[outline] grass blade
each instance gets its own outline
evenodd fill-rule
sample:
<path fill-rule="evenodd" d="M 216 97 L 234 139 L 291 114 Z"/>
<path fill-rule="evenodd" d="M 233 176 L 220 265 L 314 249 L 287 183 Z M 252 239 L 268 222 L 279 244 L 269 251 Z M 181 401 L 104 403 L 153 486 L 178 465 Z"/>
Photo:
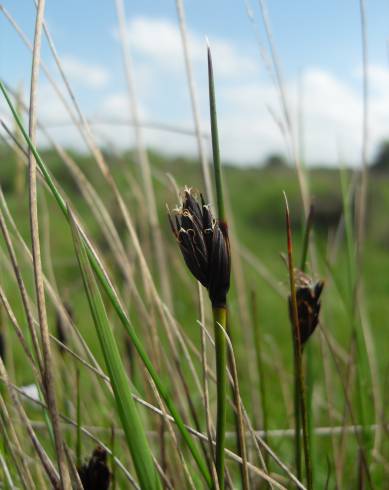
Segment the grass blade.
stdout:
<path fill-rule="evenodd" d="M 146 490 L 161 489 L 161 483 L 153 462 L 152 455 L 146 436 L 142 422 L 131 393 L 130 386 L 111 327 L 108 320 L 103 301 L 91 268 L 86 251 L 73 216 L 69 210 L 69 219 L 72 231 L 74 246 L 90 308 L 94 322 L 113 390 L 117 409 L 126 437 L 127 442 L 134 464 L 141 488 Z"/>

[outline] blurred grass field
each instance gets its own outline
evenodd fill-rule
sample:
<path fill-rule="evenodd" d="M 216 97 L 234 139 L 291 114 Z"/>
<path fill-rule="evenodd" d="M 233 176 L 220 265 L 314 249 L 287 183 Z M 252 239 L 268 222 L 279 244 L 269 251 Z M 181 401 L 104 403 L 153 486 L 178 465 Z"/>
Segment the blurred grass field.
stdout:
<path fill-rule="evenodd" d="M 292 401 L 292 345 L 286 298 L 288 283 L 287 269 L 280 255 L 286 251 L 286 245 L 282 191 L 286 192 L 290 203 L 296 256 L 299 257 L 304 223 L 299 187 L 294 170 L 288 167 L 270 168 L 241 168 L 226 165 L 225 182 L 228 190 L 230 219 L 240 246 L 240 260 L 244 271 L 245 297 L 250 322 L 250 292 L 255 291 L 258 304 L 260 328 L 264 341 L 265 374 L 269 413 L 269 429 L 293 428 Z M 318 169 L 307 172 L 316 216 L 313 229 L 313 241 L 317 250 L 318 268 L 317 278 L 324 278 L 326 282 L 322 303 L 322 327 L 339 343 L 345 356 L 349 349 L 352 329 L 348 307 L 351 300 L 348 279 L 348 257 L 342 222 L 342 199 L 339 170 Z M 375 354 L 382 384 L 387 376 L 386 319 L 389 315 L 388 288 L 389 257 L 387 253 L 389 238 L 389 223 L 385 211 L 389 204 L 388 175 L 372 172 L 367 211 L 367 235 L 363 266 L 367 312 L 374 338 Z M 168 225 L 165 203 L 174 208 L 177 199 L 172 176 L 179 188 L 188 185 L 202 189 L 201 176 L 198 163 L 184 158 L 170 158 L 150 151 L 159 217 L 166 246 L 176 317 L 196 346 L 200 343 L 195 281 L 183 267 Z M 75 314 L 75 321 L 98 360 L 102 360 L 76 263 L 68 226 L 46 190 L 40 204 L 44 269 L 58 289 L 61 298 L 70 304 Z M 123 273 L 115 262 L 100 228 L 70 174 L 52 150 L 42 152 L 44 160 L 85 224 L 89 235 L 102 252 L 104 260 L 123 296 L 136 329 L 144 335 L 144 328 L 130 294 L 126 297 Z M 259 424 L 261 419 L 258 390 L 252 385 L 259 382 L 253 350 L 249 350 L 252 340 L 252 325 L 246 325 L 239 311 L 236 287 L 234 278 L 230 303 L 231 325 L 240 377 L 240 389 L 250 416 Z M 342 425 L 345 420 L 346 402 L 340 377 L 346 376 L 347 369 L 331 380 L 332 422 L 328 416 L 328 397 L 324 381 L 323 350 L 327 352 L 327 361 L 335 370 L 325 337 L 318 331 L 310 342 L 314 363 L 314 422 L 316 426 Z M 143 224 L 147 198 L 136 184 L 139 179 L 138 169 L 131 154 L 115 155 L 107 153 L 106 159 L 133 218 L 145 253 L 153 269 L 150 234 Z M 2 145 L 0 149 L 1 183 L 9 208 L 22 235 L 29 245 L 28 206 L 26 190 L 18 194 L 15 189 L 17 170 L 14 152 Z M 74 158 L 107 206 L 131 260 L 133 256 L 131 243 L 114 200 L 90 157 L 74 153 Z M 93 406 L 94 386 L 85 375 L 81 377 L 83 402 L 88 407 L 87 420 L 89 425 L 110 425 L 110 407 Z M 7 328 L 7 340 L 12 346 L 12 367 L 17 385 L 31 384 L 33 378 L 13 333 Z M 23 317 L 14 280 L 2 259 L 2 283 L 19 318 Z M 365 424 L 375 423 L 369 372 L 364 365 Z M 344 471 L 354 473 L 349 481 L 356 481 L 354 436 L 346 436 L 346 456 Z M 271 441 L 277 453 L 290 462 L 292 438 L 278 438 Z M 328 458 L 331 442 L 330 437 L 320 437 L 315 441 L 316 461 Z M 130 364 L 122 330 L 107 302 L 107 306 L 124 358 Z M 318 488 L 323 488 L 328 475 L 333 478 L 333 462 L 316 467 Z M 28 287 L 32 287 L 31 270 L 19 248 L 18 251 Z M 384 469 L 375 472 L 375 483 L 384 489 Z M 50 328 L 55 329 L 55 310 L 49 305 Z M 182 367 L 190 382 L 191 376 L 183 356 Z M 141 290 L 142 280 L 136 270 L 134 279 Z M 168 372 L 162 372 L 162 376 L 173 390 Z M 142 369 L 136 359 L 134 364 L 139 377 Z M 194 403 L 200 410 L 201 400 L 194 396 Z M 160 342 L 167 345 L 161 329 Z M 144 396 L 143 385 L 139 381 L 138 388 Z M 388 451 L 386 440 L 382 452 Z M 265 279 L 261 267 L 267 270 Z"/>
<path fill-rule="evenodd" d="M 152 5 L 153 17 L 136 16 L 137 6 L 127 13 L 124 0 L 116 0 L 105 10 L 97 9 L 87 32 L 80 5 L 69 32 L 81 31 L 63 44 L 60 28 L 74 8 L 46 10 L 45 0 L 38 0 L 31 10 L 0 7 L 13 52 L 0 84 L 0 490 L 59 490 L 200 490 L 275 490 L 369 490 L 389 488 L 387 317 L 389 285 L 389 140 L 379 145 L 386 133 L 386 69 L 368 55 L 370 46 L 377 57 L 384 44 L 375 9 L 377 36 L 368 36 L 366 3 L 362 0 L 349 10 L 354 45 L 360 42 L 357 55 L 352 45 L 339 46 L 340 72 L 328 70 L 320 56 L 311 58 L 297 49 L 298 59 L 288 55 L 285 80 L 270 17 L 297 29 L 305 50 L 313 31 L 291 21 L 285 8 L 283 19 L 262 0 L 253 8 L 248 1 L 241 8 L 245 24 L 241 33 L 253 46 L 238 43 L 238 20 L 210 45 L 199 33 L 210 28 L 201 13 L 198 31 L 187 26 L 183 0 L 176 0 L 167 18 L 158 18 L 159 7 Z M 82 45 L 98 52 L 95 65 L 70 57 L 72 46 L 78 53 Z M 311 10 L 292 7 L 293 17 L 310 18 Z M 16 76 L 30 81 L 28 94 L 16 81 Z M 336 153 L 349 155 L 343 163 L 333 158 L 336 139 Z M 27 48 L 24 59 L 18 57 L 19 42 Z M 257 166 L 252 154 L 262 144 Z M 324 35 L 317 30 L 317 40 L 321 50 Z M 342 51 L 348 46 L 350 57 L 346 64 Z M 306 73 L 296 68 L 310 60 Z M 200 192 L 213 212 L 201 203 Z"/>

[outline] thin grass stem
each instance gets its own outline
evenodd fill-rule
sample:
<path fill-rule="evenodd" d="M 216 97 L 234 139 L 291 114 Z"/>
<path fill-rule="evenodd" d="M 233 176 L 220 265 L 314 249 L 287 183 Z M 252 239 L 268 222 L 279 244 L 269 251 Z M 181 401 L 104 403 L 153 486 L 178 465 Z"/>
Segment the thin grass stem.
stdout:
<path fill-rule="evenodd" d="M 302 361 L 302 349 L 297 305 L 295 279 L 294 274 L 292 236 L 289 209 L 287 198 L 285 192 L 284 194 L 286 213 L 287 246 L 288 252 L 288 262 L 292 308 L 293 330 L 294 353 L 297 376 L 297 389 L 295 395 L 299 400 L 297 412 L 301 412 L 301 417 L 303 437 L 303 442 L 305 465 L 307 485 L 308 490 L 312 490 L 312 467 L 309 444 L 306 399 L 303 364 Z"/>
<path fill-rule="evenodd" d="M 216 434 L 216 469 L 218 477 L 219 488 L 224 490 L 224 452 L 225 440 L 226 418 L 226 398 L 227 376 L 226 368 L 227 352 L 227 347 L 225 337 L 223 331 L 220 326 L 226 330 L 227 326 L 227 308 L 213 308 L 216 363 L 217 385 L 217 411 Z"/>
<path fill-rule="evenodd" d="M 259 388 L 261 401 L 262 423 L 262 429 L 264 433 L 264 441 L 268 444 L 267 432 L 268 434 L 268 420 L 267 397 L 265 382 L 265 377 L 262 352 L 262 339 L 261 330 L 258 317 L 257 298 L 254 290 L 252 293 L 252 309 L 254 333 L 255 350 L 257 367 L 260 387 Z M 265 451 L 264 461 L 265 459 L 266 468 L 268 468 L 269 460 L 268 453 Z"/>
<path fill-rule="evenodd" d="M 312 344 L 308 342 L 305 348 L 305 353 L 306 361 L 305 365 L 306 375 L 306 399 L 308 426 L 308 437 L 312 463 L 312 483 L 314 487 L 314 479 L 315 475 L 314 468 L 315 465 L 313 431 L 313 408 L 312 404 L 314 379 L 313 372 L 313 359 Z M 305 226 L 303 241 L 302 253 L 300 267 L 301 271 L 305 273 L 307 266 L 307 260 L 309 249 L 310 238 L 313 224 L 314 212 L 314 207 L 311 203 Z"/>
<path fill-rule="evenodd" d="M 220 324 L 226 331 L 227 327 L 227 304 L 221 307 L 213 305 L 214 328 L 217 382 L 217 410 L 216 433 L 216 469 L 218 477 L 219 488 L 223 490 L 225 473 L 224 462 L 225 431 L 226 429 L 226 413 L 227 405 L 226 398 L 227 376 L 226 371 L 227 351 L 226 340 L 223 332 L 219 327 Z M 223 234 L 227 235 L 227 226 L 225 218 L 223 187 L 219 143 L 216 106 L 215 90 L 211 50 L 209 44 L 207 50 L 209 94 L 212 143 L 214 172 L 216 192 L 218 219 L 220 226 L 223 227 Z M 239 428 L 237 425 L 236 430 L 239 442 Z"/>

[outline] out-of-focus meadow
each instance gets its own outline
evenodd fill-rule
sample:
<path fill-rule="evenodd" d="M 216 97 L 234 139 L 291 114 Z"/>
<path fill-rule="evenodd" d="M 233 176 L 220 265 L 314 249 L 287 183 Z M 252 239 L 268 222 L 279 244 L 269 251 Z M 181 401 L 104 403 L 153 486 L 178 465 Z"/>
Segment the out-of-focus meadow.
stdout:
<path fill-rule="evenodd" d="M 286 192 L 290 203 L 296 259 L 301 255 L 304 218 L 296 172 L 283 161 L 263 167 L 239 168 L 227 164 L 224 169 L 228 201 L 228 215 L 233 239 L 233 257 L 240 270 L 239 283 L 233 274 L 230 304 L 231 324 L 240 379 L 240 389 L 250 417 L 260 424 L 262 410 L 253 337 L 252 293 L 255 293 L 262 347 L 269 430 L 293 428 L 292 390 L 293 353 L 286 297 L 288 286 L 287 268 L 281 255 L 286 252 L 285 217 L 282 192 Z M 347 371 L 353 325 L 350 316 L 349 254 L 343 217 L 342 178 L 352 190 L 354 174 L 347 170 L 314 169 L 307 172 L 315 215 L 311 239 L 314 255 L 308 258 L 309 270 L 315 259 L 315 278 L 325 278 L 325 288 L 322 300 L 321 326 L 310 341 L 309 347 L 313 353 L 313 409 L 315 426 L 329 428 L 357 423 L 354 413 L 352 422 L 348 417 L 343 384 Z M 163 240 L 166 247 L 166 259 L 176 319 L 194 345 L 200 346 L 200 328 L 198 324 L 198 301 L 195 281 L 185 269 L 167 220 L 166 203 L 172 209 L 178 201 L 177 190 L 189 185 L 199 189 L 203 186 L 198 162 L 185 158 L 170 158 L 150 151 L 152 174 Z M 378 371 L 380 383 L 384 383 L 387 371 L 385 320 L 389 313 L 387 298 L 389 262 L 388 252 L 389 228 L 385 213 L 389 197 L 386 170 L 376 170 L 371 173 L 367 209 L 366 247 L 363 261 L 364 295 L 370 334 L 374 343 L 374 362 Z M 42 186 L 40 199 L 41 237 L 44 269 L 62 300 L 71 306 L 77 326 L 99 361 L 103 361 L 80 278 L 68 225 L 55 205 L 49 192 Z M 121 265 L 116 262 L 99 222 L 99 216 L 94 216 L 80 189 L 80 181 L 74 178 L 55 151 L 44 151 L 42 155 L 48 167 L 81 218 L 89 236 L 97 246 L 123 298 L 139 335 L 149 336 L 126 281 Z M 151 235 L 147 225 L 147 198 L 141 188 L 139 170 L 132 153 L 118 155 L 107 152 L 105 157 L 134 222 L 143 250 L 152 270 L 157 275 Z M 29 232 L 26 170 L 18 168 L 15 151 L 1 146 L 2 188 L 11 214 L 28 246 L 30 245 Z M 89 156 L 70 154 L 109 211 L 131 263 L 137 265 L 130 237 L 111 192 Z M 7 359 L 17 385 L 27 385 L 34 381 L 16 337 L 5 320 Z M 94 404 L 95 386 L 85 373 L 82 377 L 82 403 L 88 408 L 83 421 L 90 425 L 110 425 L 110 408 L 104 408 L 104 402 Z M 319 489 L 327 478 L 334 479 L 334 462 L 323 465 L 322 461 L 332 454 L 331 435 L 324 432 L 315 438 L 316 475 Z M 124 361 L 140 375 L 142 369 L 108 303 L 107 305 Z M 15 281 L 3 252 L 2 284 L 19 319 L 23 316 Z M 364 397 L 366 424 L 376 423 L 369 367 L 364 363 Z M 355 468 L 355 446 L 353 434 L 345 433 L 345 459 L 341 470 L 349 474 Z M 290 435 L 268 440 L 284 459 L 290 458 L 292 440 Z M 33 287 L 31 267 L 21 249 L 16 245 L 22 271 L 29 288 Z M 64 387 L 74 383 L 73 361 L 65 360 Z M 136 266 L 133 278 L 142 295 L 146 294 L 140 272 Z M 188 376 L 190 390 L 193 382 L 183 352 L 178 353 L 183 370 Z M 56 309 L 48 305 L 49 325 L 55 335 Z M 165 334 L 157 323 L 158 342 L 169 349 Z M 161 374 L 170 385 L 172 376 L 162 370 Z M 377 470 L 377 482 L 383 481 L 383 471 Z M 337 447 L 342 436 L 340 431 L 334 438 Z M 196 396 L 193 403 L 201 407 L 201 400 Z M 60 399 L 69 394 L 60 388 Z M 358 481 L 355 473 L 347 481 Z M 328 347 L 333 342 L 336 354 Z"/>
<path fill-rule="evenodd" d="M 304 118 L 310 107 L 303 108 L 304 84 L 299 87 L 298 103 L 291 114 L 286 91 L 297 84 L 284 84 L 264 1 L 258 4 L 263 26 L 254 19 L 247 4 L 245 12 L 256 29 L 262 28 L 267 44 L 259 44 L 261 57 L 273 86 L 262 90 L 279 104 L 279 112 L 266 105 L 270 123 L 286 146 L 247 166 L 246 150 L 241 160 L 225 161 L 223 144 L 232 156 L 240 132 L 221 137 L 221 173 L 217 134 L 232 128 L 224 124 L 230 72 L 221 70 L 223 59 L 215 55 L 215 87 L 208 45 L 208 72 L 204 70 L 198 99 L 189 47 L 197 46 L 196 70 L 201 65 L 198 57 L 203 46 L 186 28 L 183 1 L 176 0 L 178 23 L 170 39 L 171 22 L 154 23 L 182 52 L 194 128 L 143 121 L 143 109 L 137 94 L 131 64 L 128 35 L 123 0 L 116 0 L 115 42 L 122 54 L 128 107 L 119 100 L 120 112 L 129 113 L 129 119 L 103 121 L 117 142 L 120 124 L 135 135 L 132 147 L 99 138 L 99 116 L 87 118 L 66 74 L 76 64 L 62 61 L 48 27 L 43 25 L 44 2 L 37 1 L 29 104 L 24 104 L 22 93 L 0 73 L 1 102 L 0 163 L 0 413 L 0 489 L 126 489 L 243 488 L 357 489 L 389 488 L 387 319 L 389 286 L 389 143 L 375 139 L 376 153 L 370 152 L 367 46 L 364 1 L 360 2 L 362 53 L 361 100 L 354 106 L 361 138 L 357 165 L 311 164 L 305 161 Z M 59 73 L 51 79 L 51 65 L 40 66 L 84 147 L 61 140 L 69 121 L 52 121 L 54 132 L 39 117 L 37 95 L 41 35 Z M 308 91 L 336 86 L 335 94 L 343 93 L 332 79 L 317 73 L 305 80 Z M 197 156 L 171 151 L 180 137 L 192 141 Z M 241 54 L 218 40 L 215 51 L 239 60 Z M 150 127 L 167 146 L 156 148 L 144 137 Z M 1 6 L 7 24 L 23 40 L 23 34 L 9 13 Z M 190 200 L 201 193 L 216 219 L 209 220 L 209 209 Z M 256 72 L 245 58 L 242 65 L 242 79 Z M 206 128 L 198 102 L 211 108 Z M 372 71 L 381 96 L 383 72 Z M 231 287 L 226 302 L 224 297 L 231 259 Z M 222 115 L 217 122 L 214 102 L 222 101 Z M 374 109 L 383 122 L 386 117 L 374 98 Z M 140 37 L 145 21 L 138 19 L 136 33 Z M 218 96 L 220 71 L 225 83 Z M 261 122 L 259 134 L 267 135 Z M 43 146 L 37 135 L 47 137 Z M 193 196 L 183 189 L 195 189 Z"/>

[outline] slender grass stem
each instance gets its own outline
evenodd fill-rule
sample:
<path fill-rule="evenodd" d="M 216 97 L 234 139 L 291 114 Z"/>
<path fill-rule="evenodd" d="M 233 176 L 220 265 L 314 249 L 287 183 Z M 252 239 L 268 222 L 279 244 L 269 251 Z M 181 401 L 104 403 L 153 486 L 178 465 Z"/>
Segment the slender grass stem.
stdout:
<path fill-rule="evenodd" d="M 304 233 L 302 253 L 300 267 L 301 271 L 305 272 L 309 248 L 309 241 L 311 233 L 313 222 L 314 212 L 314 208 L 312 204 L 311 204 L 306 222 Z"/>
<path fill-rule="evenodd" d="M 296 474 L 298 479 L 301 480 L 302 473 L 301 458 L 301 427 L 300 404 L 300 386 L 298 372 L 298 367 L 296 349 L 296 344 L 293 340 L 294 356 L 294 410 L 295 432 L 295 438 L 294 442 Z M 294 332 L 292 332 L 292 336 L 294 337 Z"/>
<path fill-rule="evenodd" d="M 227 323 L 227 308 L 222 308 L 214 307 L 213 310 L 216 359 L 217 389 L 217 413 L 216 436 L 216 469 L 218 477 L 219 487 L 222 490 L 224 487 L 224 456 L 225 436 L 226 414 L 226 390 L 227 382 L 226 363 L 227 351 L 226 340 L 223 331 L 220 327 L 221 325 L 226 331 Z"/>
<path fill-rule="evenodd" d="M 206 147 L 201 126 L 200 117 L 200 113 L 193 72 L 188 42 L 188 31 L 186 26 L 184 2 L 183 0 L 176 0 L 176 7 L 178 18 L 182 45 L 182 49 L 184 57 L 188 88 L 190 96 L 195 130 L 195 136 L 197 140 L 198 152 L 202 169 L 202 173 L 206 194 L 211 203 L 213 201 L 213 191 L 211 181 L 211 176 L 207 156 Z"/>
<path fill-rule="evenodd" d="M 309 447 L 312 464 L 312 484 L 314 487 L 315 479 L 315 451 L 314 430 L 313 407 L 313 391 L 314 381 L 313 358 L 312 344 L 308 342 L 305 348 L 306 364 L 305 363 L 306 377 L 306 397 L 307 419 L 308 435 Z"/>
<path fill-rule="evenodd" d="M 53 364 L 49 338 L 49 332 L 43 281 L 40 240 L 39 233 L 38 204 L 37 185 L 36 181 L 37 169 L 36 161 L 33 154 L 29 148 L 28 156 L 29 178 L 29 211 L 35 288 L 43 357 L 43 367 L 42 376 L 44 380 L 44 392 L 52 425 L 59 472 L 61 490 L 70 490 L 71 486 L 70 478 L 66 461 L 62 436 L 59 423 L 53 373 Z M 37 90 L 40 68 L 41 38 L 45 6 L 45 0 L 38 0 L 35 26 L 30 93 L 29 128 L 29 136 L 32 142 L 35 142 L 37 115 Z"/>
<path fill-rule="evenodd" d="M 267 401 L 265 381 L 265 377 L 262 354 L 262 339 L 261 330 L 258 317 L 257 298 L 255 291 L 252 291 L 252 295 L 251 299 L 252 303 L 252 311 L 254 331 L 254 336 L 256 360 L 260 386 L 259 387 L 261 400 L 262 416 L 262 429 L 265 433 L 264 440 L 268 444 L 268 439 L 267 435 L 268 431 L 268 422 Z M 264 458 L 267 470 L 268 469 L 269 457 L 268 453 L 265 451 Z"/>
<path fill-rule="evenodd" d="M 303 436 L 303 442 L 305 465 L 307 485 L 308 490 L 312 490 L 312 467 L 309 444 L 308 431 L 308 424 L 304 375 L 302 359 L 302 349 L 300 333 L 297 303 L 293 261 L 292 238 L 289 209 L 286 194 L 284 194 L 286 210 L 286 222 L 287 238 L 288 260 L 290 287 L 292 308 L 294 353 L 295 361 L 295 373 L 297 380 L 295 387 L 295 397 L 299 396 L 299 407 L 296 407 L 296 398 L 295 403 L 296 415 L 301 409 L 301 417 Z"/>
<path fill-rule="evenodd" d="M 237 370 L 236 360 L 231 339 L 229 336 L 228 331 L 227 332 L 223 330 L 227 345 L 228 357 L 228 363 L 231 376 L 230 380 L 232 389 L 235 407 L 235 422 L 238 429 L 238 439 L 239 449 L 242 459 L 242 463 L 240 466 L 241 481 L 242 485 L 242 490 L 250 490 L 250 482 L 247 463 L 247 450 L 245 436 L 245 427 L 243 417 L 242 403 L 240 393 L 239 382 Z M 227 327 L 230 328 L 230 318 L 228 315 L 227 322 Z"/>
<path fill-rule="evenodd" d="M 305 353 L 306 362 L 305 366 L 306 374 L 306 392 L 308 427 L 308 438 L 312 462 L 312 482 L 314 486 L 314 475 L 315 477 L 314 466 L 315 458 L 314 458 L 313 423 L 313 413 L 312 408 L 313 386 L 314 381 L 313 366 L 313 355 L 311 342 L 306 344 Z M 314 206 L 311 204 L 306 222 L 304 233 L 302 253 L 300 267 L 302 272 L 306 271 L 309 248 L 310 237 L 312 229 L 314 213 Z"/>
<path fill-rule="evenodd" d="M 218 217 L 220 221 L 224 221 L 225 219 L 224 201 L 222 179 L 219 143 L 216 104 L 212 58 L 210 46 L 208 45 L 207 51 L 208 59 L 209 94 L 211 127 L 212 143 L 213 156 L 214 172 L 217 200 Z"/>
<path fill-rule="evenodd" d="M 227 382 L 226 369 L 227 352 L 226 347 L 226 340 L 223 332 L 218 326 L 219 324 L 227 331 L 227 304 L 223 307 L 213 307 L 215 334 L 216 369 L 217 375 L 217 401 L 216 446 L 216 467 L 219 483 L 219 488 L 223 490 L 224 486 L 224 456 L 226 413 L 226 386 Z M 209 96 L 213 158 L 218 215 L 218 219 L 228 240 L 227 226 L 225 220 L 225 215 L 222 178 L 217 121 L 216 103 L 211 49 L 208 44 L 207 50 L 208 66 Z M 236 430 L 238 440 L 239 442 L 239 428 L 237 425 Z"/>

